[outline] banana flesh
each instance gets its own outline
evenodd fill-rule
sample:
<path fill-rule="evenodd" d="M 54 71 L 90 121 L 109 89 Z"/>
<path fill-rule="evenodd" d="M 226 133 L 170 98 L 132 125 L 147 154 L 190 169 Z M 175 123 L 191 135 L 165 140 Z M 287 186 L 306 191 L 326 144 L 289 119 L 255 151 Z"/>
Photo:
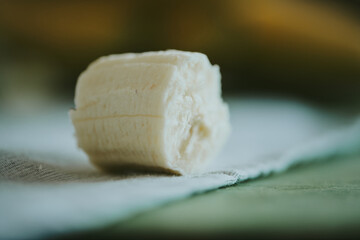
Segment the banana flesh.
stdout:
<path fill-rule="evenodd" d="M 85 151 L 92 163 L 102 169 L 113 171 L 131 168 L 136 168 L 148 170 L 160 170 L 183 175 L 201 172 L 204 166 L 215 157 L 228 137 L 230 130 L 228 106 L 221 99 L 221 77 L 218 65 L 211 65 L 206 55 L 200 53 L 186 52 L 174 50 L 167 51 L 121 54 L 102 57 L 91 64 L 80 76 L 77 83 L 75 95 L 75 110 L 70 110 L 70 116 L 74 126 L 79 147 Z"/>

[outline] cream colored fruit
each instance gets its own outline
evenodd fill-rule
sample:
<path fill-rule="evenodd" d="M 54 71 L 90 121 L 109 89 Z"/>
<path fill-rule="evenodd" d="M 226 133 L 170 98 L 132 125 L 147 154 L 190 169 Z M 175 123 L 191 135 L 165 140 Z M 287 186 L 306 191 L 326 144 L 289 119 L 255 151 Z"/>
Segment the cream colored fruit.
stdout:
<path fill-rule="evenodd" d="M 221 100 L 221 77 L 218 66 L 211 65 L 205 54 L 172 50 L 149 52 L 138 54 L 124 54 L 102 57 L 91 64 L 80 76 L 77 83 L 75 97 L 75 103 L 76 109 L 69 112 L 75 128 L 79 147 L 87 153 L 91 162 L 102 169 L 115 171 L 130 168 L 139 168 L 153 170 L 162 170 L 179 174 L 188 174 L 201 172 L 204 165 L 214 158 L 222 147 L 229 133 L 230 128 L 228 106 Z"/>

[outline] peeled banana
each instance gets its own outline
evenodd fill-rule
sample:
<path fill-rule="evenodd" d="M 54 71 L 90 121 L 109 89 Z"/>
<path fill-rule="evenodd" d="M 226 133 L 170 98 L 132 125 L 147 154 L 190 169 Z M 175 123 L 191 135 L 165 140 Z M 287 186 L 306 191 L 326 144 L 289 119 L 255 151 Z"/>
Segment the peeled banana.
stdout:
<path fill-rule="evenodd" d="M 200 53 L 171 50 L 165 51 L 149 52 L 137 54 L 131 53 L 102 57 L 91 64 L 80 76 L 76 85 L 75 98 L 75 109 L 70 111 L 70 116 L 75 128 L 78 146 L 86 152 L 91 162 L 102 169 L 111 170 L 133 169 L 139 168 L 147 170 L 165 171 L 177 174 L 191 174 L 201 172 L 204 165 L 218 153 L 229 135 L 230 129 L 228 108 L 221 98 L 221 77 L 218 65 L 211 65 L 206 55 Z"/>

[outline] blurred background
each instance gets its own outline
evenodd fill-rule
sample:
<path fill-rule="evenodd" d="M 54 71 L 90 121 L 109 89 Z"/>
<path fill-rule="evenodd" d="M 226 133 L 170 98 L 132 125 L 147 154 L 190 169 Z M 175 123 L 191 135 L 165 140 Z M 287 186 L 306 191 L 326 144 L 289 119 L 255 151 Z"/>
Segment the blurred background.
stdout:
<path fill-rule="evenodd" d="M 103 55 L 128 52 L 173 49 L 202 52 L 207 55 L 212 63 L 220 66 L 223 78 L 223 92 L 225 96 L 252 94 L 275 94 L 307 99 L 324 104 L 353 103 L 360 100 L 360 3 L 355 1 L 328 0 L 324 1 L 276 0 L 180 0 L 168 1 L 164 0 L 82 1 L 78 0 L 66 1 L 18 1 L 2 0 L 0 6 L 0 108 L 16 112 L 33 111 L 58 101 L 72 101 L 77 78 L 90 62 Z"/>

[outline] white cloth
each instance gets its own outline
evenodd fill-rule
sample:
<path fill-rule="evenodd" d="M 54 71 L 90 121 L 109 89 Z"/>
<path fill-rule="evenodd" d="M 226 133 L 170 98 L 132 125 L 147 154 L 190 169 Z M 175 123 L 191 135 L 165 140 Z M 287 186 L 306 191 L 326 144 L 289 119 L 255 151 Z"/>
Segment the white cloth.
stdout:
<path fill-rule="evenodd" d="M 193 194 L 233 184 L 273 172 L 279 172 L 298 162 L 325 159 L 338 155 L 358 153 L 360 149 L 360 123 L 334 113 L 321 111 L 297 101 L 268 99 L 248 99 L 229 99 L 232 127 L 232 135 L 221 155 L 214 162 L 205 173 L 194 176 L 175 176 L 129 172 L 118 175 L 110 175 L 100 172 L 89 164 L 84 153 L 77 149 L 72 127 L 67 114 L 67 107 L 59 107 L 39 113 L 37 116 L 17 117 L 2 113 L 0 119 L 0 239 L 33 238 L 50 236 L 56 234 L 105 226 L 113 221 L 123 220 L 141 211 L 172 201 L 185 198 Z"/>

